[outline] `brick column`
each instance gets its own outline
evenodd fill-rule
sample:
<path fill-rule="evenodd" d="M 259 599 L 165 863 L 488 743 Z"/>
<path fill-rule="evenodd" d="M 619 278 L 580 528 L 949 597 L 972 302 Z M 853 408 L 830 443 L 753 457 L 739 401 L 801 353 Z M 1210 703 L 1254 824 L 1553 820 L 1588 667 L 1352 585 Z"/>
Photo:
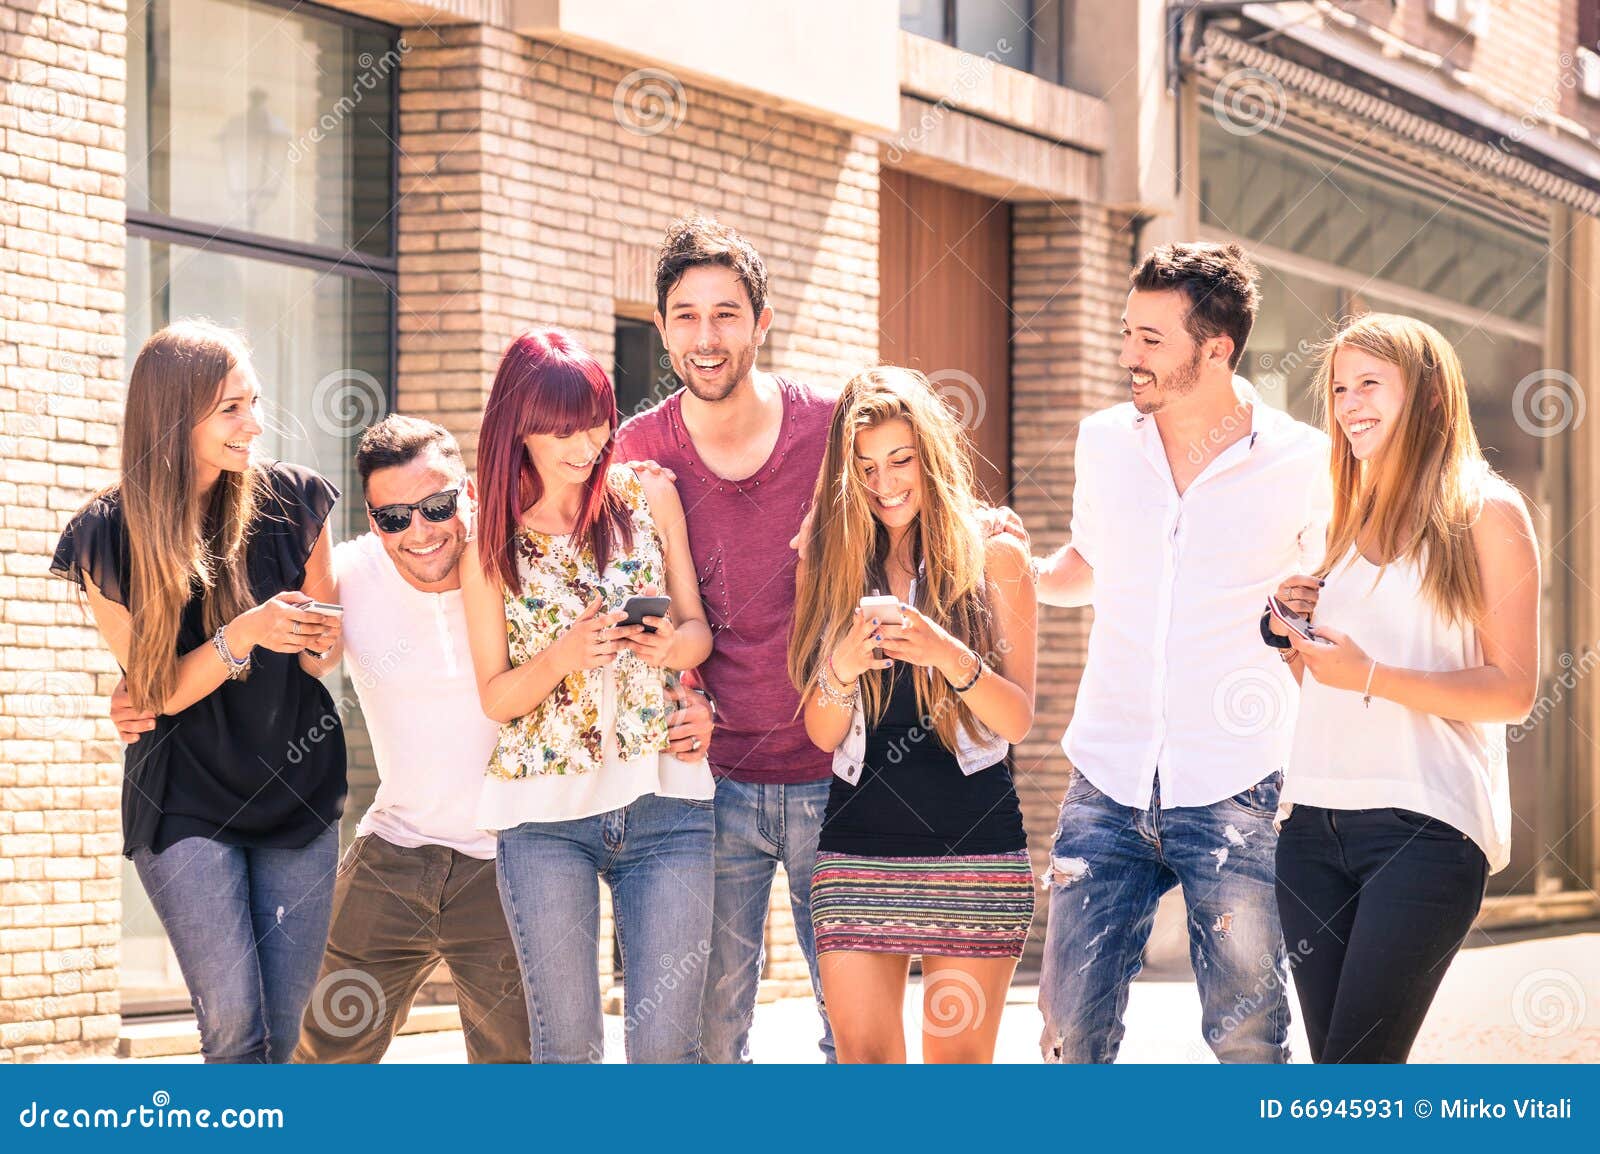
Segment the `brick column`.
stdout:
<path fill-rule="evenodd" d="M 1118 320 L 1126 297 L 1130 239 L 1123 219 L 1104 207 L 1078 203 L 1027 204 L 1013 206 L 1012 260 L 1013 360 L 1012 367 L 1013 505 L 1028 527 L 1038 556 L 1058 548 L 1068 537 L 1073 489 L 1073 459 L 1078 423 L 1088 414 L 1124 399 L 1118 359 Z M 1070 769 L 1058 743 L 1068 723 L 1086 655 L 1091 610 L 1040 607 L 1036 721 L 1029 739 L 1015 748 L 1016 782 L 1036 871 L 1043 875 Z M 1044 893 L 1022 970 L 1036 973 L 1045 929 Z"/>
<path fill-rule="evenodd" d="M 69 585 L 46 574 L 59 530 L 92 490 L 114 479 L 122 397 L 126 15 L 123 0 L 0 1 L 0 429 L 0 697 L 0 1061 L 110 1055 L 119 1027 L 117 973 L 120 908 L 120 750 L 105 712 L 116 669 Z"/>
<path fill-rule="evenodd" d="M 877 357 L 877 158 L 873 142 L 775 109 L 687 86 L 663 73 L 647 73 L 481 25 L 407 29 L 409 49 L 400 76 L 399 342 L 398 403 L 400 411 L 437 420 L 457 434 L 472 465 L 481 413 L 499 356 L 513 335 L 531 326 L 558 325 L 610 363 L 618 309 L 652 305 L 653 287 L 639 274 L 639 253 L 652 253 L 670 219 L 694 211 L 713 213 L 748 236 L 768 263 L 775 320 L 761 366 L 833 388 Z M 774 892 L 767 975 L 784 989 L 809 987 L 782 886 Z M 602 925 L 601 971 L 609 973 L 609 918 Z M 643 84 L 657 100 L 629 101 Z"/>

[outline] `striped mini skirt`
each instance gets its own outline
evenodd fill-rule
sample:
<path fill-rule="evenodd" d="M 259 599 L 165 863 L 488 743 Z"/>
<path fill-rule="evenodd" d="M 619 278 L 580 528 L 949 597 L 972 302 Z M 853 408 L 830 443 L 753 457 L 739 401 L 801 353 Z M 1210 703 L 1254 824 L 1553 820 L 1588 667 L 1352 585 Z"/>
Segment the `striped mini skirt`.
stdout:
<path fill-rule="evenodd" d="M 1035 885 L 1031 866 L 1026 850 L 1000 854 L 932 857 L 868 857 L 826 852 L 819 852 L 811 886 L 812 919 L 817 952 L 852 951 L 945 957 L 1021 957 L 1033 917 Z"/>

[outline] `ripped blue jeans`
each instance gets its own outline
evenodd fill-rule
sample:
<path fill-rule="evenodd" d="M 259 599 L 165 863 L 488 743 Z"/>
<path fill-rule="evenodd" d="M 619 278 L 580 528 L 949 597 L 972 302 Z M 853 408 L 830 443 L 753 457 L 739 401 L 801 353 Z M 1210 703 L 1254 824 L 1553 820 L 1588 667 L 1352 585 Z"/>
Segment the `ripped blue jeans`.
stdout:
<path fill-rule="evenodd" d="M 1045 1022 L 1041 1046 L 1046 1061 L 1097 1063 L 1114 1062 L 1122 1040 L 1129 985 L 1139 972 L 1160 897 L 1175 885 L 1181 886 L 1186 905 L 1191 959 L 1201 999 L 1203 1037 L 1220 1062 L 1277 1063 L 1289 1061 L 1287 971 L 1274 887 L 1276 834 L 1272 825 L 1282 778 L 1276 773 L 1242 793 L 1207 806 L 1160 809 L 1159 780 L 1148 811 L 1118 805 L 1077 772 L 1064 801 L 1046 880 L 1050 893 L 1048 930 L 1040 986 L 1040 1006 Z"/>

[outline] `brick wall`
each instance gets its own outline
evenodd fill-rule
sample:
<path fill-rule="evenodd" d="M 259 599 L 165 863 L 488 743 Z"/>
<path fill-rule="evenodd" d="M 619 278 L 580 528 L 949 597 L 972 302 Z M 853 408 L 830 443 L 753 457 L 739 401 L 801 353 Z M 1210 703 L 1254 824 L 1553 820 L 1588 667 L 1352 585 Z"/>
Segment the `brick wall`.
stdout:
<path fill-rule="evenodd" d="M 1126 399 L 1118 359 L 1118 320 L 1126 298 L 1132 241 L 1125 220 L 1107 208 L 1080 203 L 1013 205 L 1012 273 L 1013 351 L 1012 371 L 1013 505 L 1029 529 L 1037 556 L 1053 551 L 1069 537 L 1076 428 L 1085 415 Z M 1040 610 L 1035 724 L 1028 738 L 1014 750 L 1015 777 L 1036 874 L 1043 875 L 1070 769 L 1058 743 L 1070 717 L 1085 659 L 1091 610 L 1045 607 Z M 1021 969 L 1036 972 L 1043 940 L 1046 903 L 1042 892 L 1031 939 Z"/>
<path fill-rule="evenodd" d="M 486 27 L 466 25 L 406 31 L 409 50 L 401 74 L 400 262 L 398 403 L 401 411 L 435 418 L 455 432 L 474 461 L 478 422 L 499 356 L 512 335 L 529 326 L 554 324 L 571 331 L 607 363 L 613 354 L 615 315 L 654 305 L 648 260 L 670 219 L 695 210 L 715 214 L 747 235 L 768 263 L 775 321 L 759 363 L 821 385 L 837 387 L 856 369 L 877 360 L 877 151 L 864 139 L 780 112 Z M 768 951 L 769 988 L 797 992 L 807 978 L 795 944 L 786 890 L 775 887 Z"/>
<path fill-rule="evenodd" d="M 0 1061 L 110 1054 L 118 1030 L 117 951 L 120 904 L 119 750 L 104 711 L 115 668 L 68 584 L 46 575 L 58 531 L 91 490 L 113 480 L 122 394 L 125 9 L 122 0 L 0 0 L 0 472 L 0 776 Z"/>

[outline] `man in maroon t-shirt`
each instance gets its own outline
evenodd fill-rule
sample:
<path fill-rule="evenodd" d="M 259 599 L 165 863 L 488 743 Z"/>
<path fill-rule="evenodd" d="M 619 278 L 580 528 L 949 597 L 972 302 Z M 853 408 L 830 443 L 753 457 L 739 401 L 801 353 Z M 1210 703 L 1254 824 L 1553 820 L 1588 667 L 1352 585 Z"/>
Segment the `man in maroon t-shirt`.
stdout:
<path fill-rule="evenodd" d="M 786 657 L 795 596 L 796 555 L 790 547 L 810 503 L 823 455 L 834 396 L 755 368 L 755 357 L 772 321 L 765 268 L 753 247 L 738 234 L 709 220 L 694 217 L 671 225 L 658 261 L 656 323 L 683 389 L 623 425 L 617 433 L 616 460 L 653 460 L 675 473 L 715 648 L 697 674 L 716 707 L 716 729 L 709 756 L 717 777 L 715 917 L 701 1034 L 703 1062 L 749 1061 L 748 1040 L 761 968 L 766 916 L 775 869 L 781 861 L 787 875 L 795 926 L 823 1018 L 822 1052 L 831 1062 L 834 1050 L 818 983 L 810 910 L 810 883 L 833 760 L 811 742 L 798 715 L 799 698 L 788 679 Z"/>
<path fill-rule="evenodd" d="M 756 1001 L 770 891 L 780 861 L 787 876 L 796 934 L 809 969 L 823 1023 L 822 1052 L 832 1062 L 835 1052 L 818 979 L 810 909 L 810 883 L 830 785 L 832 754 L 819 751 L 806 734 L 787 672 L 787 647 L 794 609 L 796 556 L 791 547 L 806 517 L 826 446 L 835 395 L 756 369 L 754 360 L 771 324 L 766 269 L 753 247 L 733 230 L 701 217 L 670 225 L 658 260 L 656 324 L 682 389 L 618 429 L 615 460 L 654 461 L 675 473 L 715 648 L 697 675 L 714 703 L 716 723 L 709 759 L 716 775 L 714 928 L 701 1029 L 702 1062 L 749 1061 L 748 1038 Z M 985 531 L 1027 537 L 1014 513 L 1004 507 L 983 512 Z"/>

